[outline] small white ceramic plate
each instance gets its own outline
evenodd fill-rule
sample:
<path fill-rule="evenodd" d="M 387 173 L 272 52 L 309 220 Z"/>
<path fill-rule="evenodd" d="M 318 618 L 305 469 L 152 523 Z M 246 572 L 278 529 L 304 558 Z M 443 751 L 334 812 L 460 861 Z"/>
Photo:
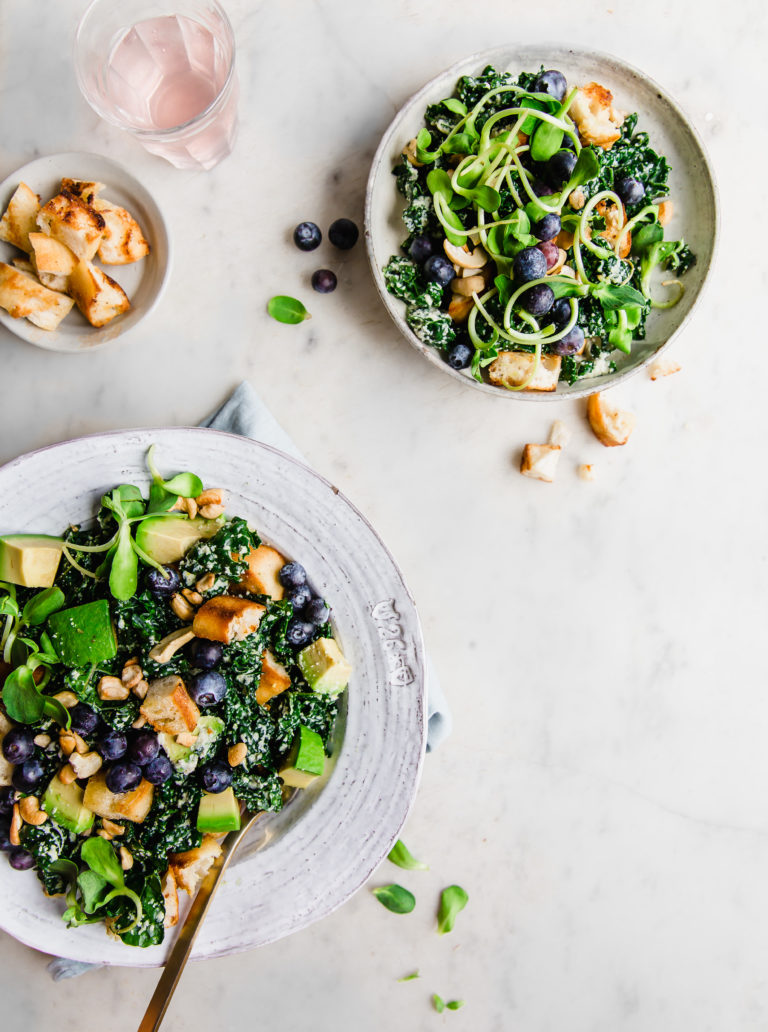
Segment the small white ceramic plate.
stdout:
<path fill-rule="evenodd" d="M 0 309 L 0 322 L 16 335 L 30 343 L 49 350 L 64 352 L 79 352 L 93 350 L 124 335 L 141 321 L 155 307 L 163 292 L 171 269 L 171 247 L 166 222 L 156 202 L 146 188 L 122 166 L 108 158 L 83 152 L 53 154 L 34 160 L 15 171 L 0 183 L 0 215 L 4 210 L 21 180 L 39 195 L 43 204 L 59 192 L 62 177 L 105 183 L 102 197 L 125 208 L 134 216 L 151 248 L 151 253 L 139 262 L 123 265 L 106 265 L 101 268 L 123 288 L 131 302 L 131 309 L 100 328 L 92 327 L 75 306 L 55 331 L 42 330 L 23 318 L 12 318 L 4 309 Z M 0 260 L 12 265 L 13 259 L 27 256 L 12 245 L 0 241 Z"/>
<path fill-rule="evenodd" d="M 364 882 L 388 853 L 409 811 L 420 777 L 426 734 L 422 638 L 415 606 L 396 564 L 368 522 L 335 487 L 303 465 L 271 447 L 241 437 L 204 429 L 162 429 L 120 432 L 82 438 L 25 455 L 0 469 L 0 533 L 25 531 L 58 534 L 70 523 L 93 517 L 101 494 L 120 482 L 148 485 L 144 456 L 150 444 L 156 443 L 159 467 L 170 472 L 191 468 L 209 485 L 226 489 L 228 512 L 246 517 L 266 540 L 304 565 L 314 586 L 330 604 L 339 640 L 354 669 L 336 728 L 333 755 L 324 779 L 294 797 L 281 813 L 264 816 L 254 828 L 239 860 L 229 869 L 196 942 L 193 958 L 210 958 L 266 944 L 308 925 L 342 905 Z M 150 967 L 164 963 L 174 937 L 171 932 L 163 946 L 139 949 L 111 940 L 99 924 L 67 930 L 62 922 L 63 900 L 46 898 L 33 871 L 17 872 L 0 855 L 0 928 L 36 949 L 87 962 Z"/>
<path fill-rule="evenodd" d="M 534 44 L 503 47 L 474 54 L 439 74 L 406 102 L 386 131 L 374 158 L 367 186 L 365 211 L 366 245 L 376 285 L 385 306 L 406 339 L 432 363 L 452 377 L 490 396 L 521 400 L 546 401 L 583 396 L 618 383 L 639 370 L 665 349 L 687 320 L 708 275 L 714 255 L 719 220 L 717 195 L 713 174 L 701 140 L 684 113 L 661 87 L 639 70 L 612 56 L 594 51 Z M 671 166 L 670 191 L 676 213 L 665 229 L 666 239 L 684 239 L 697 256 L 697 264 L 684 275 L 685 293 L 679 305 L 664 311 L 654 310 L 646 322 L 646 340 L 633 343 L 630 357 L 614 351 L 615 373 L 577 381 L 573 386 L 561 382 L 555 392 L 511 391 L 476 381 L 468 371 L 453 371 L 436 349 L 421 343 L 405 322 L 405 304 L 387 291 L 381 271 L 391 255 L 403 254 L 399 247 L 408 234 L 401 217 L 404 205 L 391 173 L 404 147 L 421 129 L 426 106 L 453 95 L 459 77 L 478 74 L 488 65 L 515 73 L 536 70 L 542 65 L 563 71 L 570 85 L 598 81 L 611 90 L 621 111 L 639 112 L 638 131 L 648 131 L 651 147 L 668 158 Z"/>

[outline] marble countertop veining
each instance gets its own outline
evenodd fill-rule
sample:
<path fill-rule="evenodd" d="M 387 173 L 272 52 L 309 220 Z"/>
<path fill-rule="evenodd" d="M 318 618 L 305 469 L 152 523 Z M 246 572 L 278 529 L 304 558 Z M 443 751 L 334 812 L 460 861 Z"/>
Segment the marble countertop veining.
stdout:
<path fill-rule="evenodd" d="M 331 918 L 267 949 L 196 966 L 184 979 L 164 1029 L 279 1027 L 283 1032 L 453 1028 L 487 1032 L 748 1032 L 768 1027 L 768 707 L 764 671 L 766 607 L 766 445 L 762 310 L 768 281 L 762 245 L 768 234 L 760 188 L 768 160 L 768 131 L 761 110 L 767 9 L 759 0 L 550 3 L 512 6 L 501 0 L 389 0 L 268 3 L 224 0 L 237 31 L 242 127 L 235 153 L 212 173 L 178 172 L 98 120 L 77 94 L 68 42 L 86 0 L 0 3 L 0 178 L 39 154 L 78 149 L 108 154 L 125 164 L 153 191 L 168 217 L 177 255 L 169 288 L 158 310 L 124 342 L 87 356 L 56 355 L 25 345 L 0 328 L 0 459 L 78 434 L 127 426 L 196 423 L 244 377 L 250 379 L 311 462 L 340 486 L 375 524 L 401 564 L 421 609 L 425 634 L 454 709 L 454 737 L 426 762 L 423 785 L 403 837 L 432 870 L 409 874 L 385 864 L 373 882 L 397 880 L 415 889 L 419 906 L 409 918 L 390 915 L 364 889 Z M 586 429 L 582 403 L 541 406 L 488 401 L 444 377 L 401 340 L 376 297 L 363 249 L 302 255 L 289 242 L 296 222 L 361 216 L 365 179 L 377 141 L 399 105 L 428 78 L 473 49 L 553 37 L 619 54 L 661 82 L 693 118 L 713 158 L 721 191 L 723 221 L 719 257 L 711 283 L 673 352 L 683 371 L 655 384 L 642 372 L 616 394 L 639 418 L 627 448 L 604 450 Z M 134 1030 L 157 977 L 152 971 L 108 970 L 54 986 L 45 972 L 46 959 L 0 934 L 0 986 L 6 1027 L 38 1031 L 67 1018 L 86 1032 Z M 544 440 L 555 415 L 575 432 L 555 485 L 520 478 L 515 468 L 523 442 Z M 471 900 L 450 937 L 434 935 L 434 914 L 441 887 L 455 881 L 467 888 Z M 280 291 L 311 300 L 312 322 L 288 328 L 267 320 L 264 300 Z M 335 295 L 312 295 L 308 275 L 326 263 L 340 274 Z M 429 1008 L 430 993 L 467 1000 L 464 1010 L 437 1015 Z M 575 475 L 578 462 L 594 462 L 599 479 L 585 484 Z M 395 980 L 418 967 L 423 978 L 401 985 Z"/>

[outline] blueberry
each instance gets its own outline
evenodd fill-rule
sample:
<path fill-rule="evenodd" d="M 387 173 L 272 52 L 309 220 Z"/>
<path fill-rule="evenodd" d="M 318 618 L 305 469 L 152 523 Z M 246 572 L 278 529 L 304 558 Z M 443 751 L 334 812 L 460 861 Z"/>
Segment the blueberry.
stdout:
<path fill-rule="evenodd" d="M 442 255 L 433 255 L 427 259 L 424 265 L 424 272 L 429 280 L 436 283 L 445 288 L 453 279 L 455 275 L 454 269 L 452 264 L 447 258 Z"/>
<path fill-rule="evenodd" d="M 146 765 L 143 772 L 145 779 L 155 786 L 164 784 L 171 776 L 173 772 L 172 764 L 169 759 L 164 753 L 161 753 Z"/>
<path fill-rule="evenodd" d="M 556 300 L 549 312 L 549 316 L 551 321 L 559 331 L 570 321 L 571 315 L 571 310 L 570 299 L 563 297 Z"/>
<path fill-rule="evenodd" d="M 15 797 L 15 791 L 11 786 L 0 788 L 0 814 L 11 814 Z"/>
<path fill-rule="evenodd" d="M 545 315 L 551 308 L 554 302 L 554 292 L 547 284 L 539 283 L 525 291 L 521 296 L 521 306 L 532 315 L 537 316 Z"/>
<path fill-rule="evenodd" d="M 227 693 L 227 682 L 221 673 L 211 670 L 205 670 L 188 678 L 187 689 L 194 702 L 201 708 L 205 708 L 215 705 L 223 700 Z"/>
<path fill-rule="evenodd" d="M 561 147 L 564 148 L 575 151 L 576 147 L 575 141 L 569 136 L 564 134 L 562 142 Z"/>
<path fill-rule="evenodd" d="M 297 562 L 289 562 L 281 568 L 278 575 L 281 583 L 285 588 L 291 588 L 296 587 L 307 582 L 307 573 L 303 566 Z"/>
<path fill-rule="evenodd" d="M 561 232 L 561 221 L 560 216 L 554 213 L 547 214 L 532 226 L 532 233 L 541 241 L 549 241 L 555 238 Z"/>
<path fill-rule="evenodd" d="M 567 88 L 567 81 L 564 75 L 560 71 L 554 70 L 549 70 L 541 72 L 534 81 L 530 89 L 531 93 L 546 93 L 561 102 L 564 98 Z"/>
<path fill-rule="evenodd" d="M 210 793 L 219 793 L 227 789 L 230 785 L 232 781 L 232 777 L 231 768 L 225 763 L 221 761 L 215 761 L 206 765 L 202 770 L 202 783 L 205 790 Z"/>
<path fill-rule="evenodd" d="M 548 182 L 555 187 L 561 187 L 570 177 L 576 164 L 577 159 L 575 153 L 566 149 L 560 149 L 549 159 L 546 165 L 546 173 Z"/>
<path fill-rule="evenodd" d="M 220 643 L 200 638 L 195 638 L 192 642 L 188 650 L 188 656 L 192 665 L 203 670 L 210 670 L 217 666 L 223 655 L 223 649 Z"/>
<path fill-rule="evenodd" d="M 330 610 L 324 601 L 319 598 L 313 598 L 304 609 L 303 615 L 307 621 L 317 627 L 321 626 L 328 621 L 330 614 Z"/>
<path fill-rule="evenodd" d="M 128 749 L 128 756 L 130 760 L 138 766 L 142 767 L 156 758 L 160 750 L 160 742 L 155 732 L 142 730 L 138 732 L 131 742 Z"/>
<path fill-rule="evenodd" d="M 535 178 L 531 183 L 532 190 L 537 197 L 543 197 L 552 195 L 552 188 L 549 184 L 538 178 Z"/>
<path fill-rule="evenodd" d="M 447 358 L 447 362 L 452 369 L 457 370 L 464 369 L 470 365 L 474 352 L 474 348 L 464 342 L 459 342 L 452 347 L 448 353 Z"/>
<path fill-rule="evenodd" d="M 289 622 L 286 631 L 286 638 L 291 645 L 298 647 L 303 647 L 310 643 L 315 628 L 312 624 L 297 617 L 293 617 Z"/>
<path fill-rule="evenodd" d="M 124 756 L 127 750 L 127 739 L 125 734 L 121 732 L 110 729 L 102 734 L 95 743 L 96 749 L 103 758 L 110 761 L 117 760 Z"/>
<path fill-rule="evenodd" d="M 312 251 L 318 247 L 322 239 L 322 235 L 318 226 L 312 222 L 301 222 L 294 230 L 293 237 L 295 245 L 300 249 L 304 251 Z"/>
<path fill-rule="evenodd" d="M 574 325 L 567 335 L 555 342 L 551 346 L 553 351 L 557 354 L 568 356 L 578 353 L 582 348 L 584 344 L 584 332 L 580 326 Z"/>
<path fill-rule="evenodd" d="M 417 236 L 412 240 L 408 250 L 409 255 L 413 261 L 418 264 L 422 264 L 433 254 L 435 246 L 434 242 L 429 236 Z"/>
<path fill-rule="evenodd" d="M 99 723 L 99 717 L 95 710 L 83 703 L 79 702 L 69 710 L 71 721 L 71 728 L 79 734 L 85 736 L 92 734 L 96 729 Z"/>
<path fill-rule="evenodd" d="M 334 221 L 329 228 L 328 236 L 331 243 L 336 247 L 342 250 L 347 250 L 352 248 L 358 240 L 359 234 L 358 228 L 354 222 L 345 218 L 341 218 Z"/>
<path fill-rule="evenodd" d="M 35 864 L 33 856 L 27 851 L 21 848 L 14 848 L 9 854 L 9 862 L 12 867 L 17 870 L 27 870 L 33 868 Z"/>
<path fill-rule="evenodd" d="M 547 271 L 552 270 L 559 260 L 560 255 L 558 247 L 552 240 L 543 241 L 537 246 L 546 259 L 547 267 Z"/>
<path fill-rule="evenodd" d="M 28 793 L 35 791 L 45 774 L 43 763 L 38 756 L 32 756 L 14 770 L 12 777 L 12 781 L 15 787 L 21 792 Z"/>
<path fill-rule="evenodd" d="M 35 753 L 34 734 L 26 728 L 19 726 L 14 726 L 7 732 L 2 740 L 2 753 L 8 762 L 14 764 L 21 764 Z"/>
<path fill-rule="evenodd" d="M 311 280 L 311 284 L 314 290 L 320 293 L 329 293 L 335 291 L 337 284 L 337 277 L 331 270 L 325 269 L 318 269 L 312 275 Z"/>
<path fill-rule="evenodd" d="M 166 576 L 159 570 L 152 568 L 146 573 L 146 584 L 153 596 L 159 599 L 169 598 L 181 588 L 181 580 L 178 572 L 175 568 L 168 566 L 163 566 Z"/>
<path fill-rule="evenodd" d="M 12 848 L 12 844 L 10 840 L 10 822 L 6 819 L 0 819 L 0 851 L 7 851 Z"/>
<path fill-rule="evenodd" d="M 526 282 L 545 277 L 547 270 L 547 262 L 545 257 L 537 247 L 531 246 L 519 251 L 513 262 L 513 268 L 515 279 L 520 282 Z"/>
<path fill-rule="evenodd" d="M 636 205 L 642 202 L 646 193 L 645 187 L 641 181 L 633 177 L 628 177 L 619 178 L 615 183 L 615 191 L 624 203 L 626 205 Z"/>
<path fill-rule="evenodd" d="M 139 766 L 127 760 L 121 760 L 113 764 L 107 772 L 105 778 L 106 786 L 111 793 L 120 794 L 132 791 L 139 786 L 142 779 L 142 772 Z"/>
<path fill-rule="evenodd" d="M 305 583 L 289 590 L 286 597 L 292 603 L 294 612 L 301 610 L 311 601 L 312 593 L 309 585 Z"/>

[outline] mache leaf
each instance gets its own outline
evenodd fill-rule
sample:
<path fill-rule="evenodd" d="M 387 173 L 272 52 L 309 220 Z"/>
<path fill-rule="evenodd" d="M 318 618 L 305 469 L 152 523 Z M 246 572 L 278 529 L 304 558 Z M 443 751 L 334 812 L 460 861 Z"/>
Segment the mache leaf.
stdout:
<path fill-rule="evenodd" d="M 406 914 L 412 912 L 415 906 L 415 896 L 409 891 L 396 883 L 384 886 L 377 887 L 372 890 L 374 895 L 385 908 L 396 914 Z"/>

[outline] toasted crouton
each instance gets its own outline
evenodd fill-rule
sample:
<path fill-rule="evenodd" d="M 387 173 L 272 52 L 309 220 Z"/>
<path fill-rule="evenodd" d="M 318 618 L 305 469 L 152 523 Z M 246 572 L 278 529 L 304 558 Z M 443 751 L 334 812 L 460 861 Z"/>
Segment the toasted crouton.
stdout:
<path fill-rule="evenodd" d="M 526 444 L 523 450 L 520 468 L 520 472 L 526 476 L 548 482 L 553 482 L 561 451 L 560 446 L 551 444 Z"/>
<path fill-rule="evenodd" d="M 98 250 L 98 257 L 105 264 L 123 265 L 137 261 L 149 254 L 150 248 L 137 222 L 127 210 L 102 199 L 95 199 L 92 206 L 103 218 L 105 226 Z"/>
<path fill-rule="evenodd" d="M 556 445 L 563 449 L 567 445 L 571 438 L 571 432 L 562 420 L 555 420 L 552 425 L 549 436 L 548 443 L 552 445 Z"/>
<path fill-rule="evenodd" d="M 0 262 L 0 307 L 4 308 L 14 318 L 26 317 L 34 324 L 45 330 L 55 330 L 61 321 L 72 309 L 73 300 L 42 285 L 36 278 L 9 265 Z"/>
<path fill-rule="evenodd" d="M 605 199 L 597 203 L 595 210 L 605 220 L 605 228 L 596 235 L 606 240 L 613 248 L 626 222 L 626 212 L 623 204 L 619 207 Z M 631 230 L 623 234 L 618 257 L 625 258 L 630 254 L 632 240 Z"/>
<path fill-rule="evenodd" d="M 519 387 L 529 377 L 536 357 L 531 353 L 510 351 L 501 353 L 488 368 L 490 381 L 498 386 Z M 527 390 L 552 391 L 556 390 L 560 372 L 562 359 L 557 355 L 542 355 L 536 373 L 526 387 Z"/>
<path fill-rule="evenodd" d="M 35 267 L 29 259 L 14 258 L 12 264 L 16 269 L 34 278 L 37 276 Z M 58 288 L 52 287 L 50 289 L 56 289 Z M 50 286 L 50 284 L 45 284 L 43 285 Z"/>
<path fill-rule="evenodd" d="M 277 601 L 282 600 L 284 596 L 284 589 L 278 577 L 280 569 L 285 565 L 287 560 L 275 549 L 265 545 L 251 550 L 248 556 L 248 568 L 238 583 L 239 588 L 251 593 L 266 595 Z"/>
<path fill-rule="evenodd" d="M 265 650 L 262 656 L 261 674 L 256 694 L 256 700 L 259 705 L 265 705 L 274 697 L 286 690 L 291 684 L 290 676 L 284 666 L 280 664 L 269 650 Z"/>
<path fill-rule="evenodd" d="M 192 731 L 196 728 L 200 717 L 199 709 L 188 693 L 183 680 L 177 675 L 169 675 L 150 683 L 147 694 L 141 705 L 140 712 L 157 732 L 176 734 Z"/>
<path fill-rule="evenodd" d="M 179 904 L 177 886 L 173 871 L 170 866 L 164 875 L 161 883 L 162 893 L 165 905 L 165 909 L 164 928 L 173 927 L 178 923 L 179 917 Z"/>
<path fill-rule="evenodd" d="M 67 246 L 78 258 L 89 261 L 94 257 L 101 241 L 105 226 L 103 217 L 78 197 L 64 190 L 45 204 L 37 214 L 37 225 L 44 232 Z"/>
<path fill-rule="evenodd" d="M 69 193 L 79 198 L 85 203 L 89 205 L 93 205 L 94 201 L 101 190 L 105 189 L 105 184 L 99 182 L 83 181 L 64 177 L 61 181 L 61 191 Z"/>
<path fill-rule="evenodd" d="M 77 258 L 65 245 L 42 233 L 32 231 L 29 235 L 31 250 L 31 254 L 36 274 L 43 284 L 53 290 L 66 291 L 68 287 L 69 277 L 77 262 Z"/>
<path fill-rule="evenodd" d="M 8 207 L 0 220 L 0 239 L 9 243 L 28 253 L 30 252 L 29 233 L 36 228 L 36 220 L 40 207 L 40 198 L 26 184 L 21 182 L 11 198 Z"/>
<path fill-rule="evenodd" d="M 214 597 L 203 604 L 195 613 L 192 629 L 195 636 L 225 643 L 243 639 L 257 630 L 266 609 L 263 605 L 246 599 L 223 595 Z"/>
<path fill-rule="evenodd" d="M 597 392 L 589 397 L 587 404 L 587 414 L 589 423 L 598 440 L 606 447 L 618 446 L 626 444 L 635 426 L 636 420 L 633 413 L 610 407 L 606 404 L 601 393 Z"/>
<path fill-rule="evenodd" d="M 614 107 L 612 92 L 594 81 L 579 89 L 569 109 L 569 114 L 576 124 L 582 139 L 585 143 L 594 145 L 609 150 L 620 137 L 620 128 L 624 121 L 625 115 Z"/>
<path fill-rule="evenodd" d="M 106 787 L 106 773 L 102 770 L 88 779 L 83 798 L 83 805 L 97 815 L 110 820 L 126 820 L 136 823 L 142 823 L 149 812 L 153 802 L 154 786 L 144 778 L 134 791 L 123 793 L 113 793 Z"/>
<path fill-rule="evenodd" d="M 128 310 L 131 306 L 128 297 L 119 285 L 101 269 L 94 265 L 89 261 L 79 260 L 69 276 L 69 290 L 82 313 L 91 325 L 98 327 L 104 326 L 118 315 Z"/>
<path fill-rule="evenodd" d="M 204 834 L 200 847 L 181 853 L 171 854 L 169 858 L 171 870 L 177 886 L 190 895 L 194 895 L 201 880 L 206 876 L 214 862 L 222 854 L 222 847 L 220 842 L 214 835 Z"/>
<path fill-rule="evenodd" d="M 669 358 L 660 358 L 651 365 L 649 371 L 651 380 L 654 381 L 658 379 L 672 375 L 682 369 L 681 365 L 673 359 Z"/>

